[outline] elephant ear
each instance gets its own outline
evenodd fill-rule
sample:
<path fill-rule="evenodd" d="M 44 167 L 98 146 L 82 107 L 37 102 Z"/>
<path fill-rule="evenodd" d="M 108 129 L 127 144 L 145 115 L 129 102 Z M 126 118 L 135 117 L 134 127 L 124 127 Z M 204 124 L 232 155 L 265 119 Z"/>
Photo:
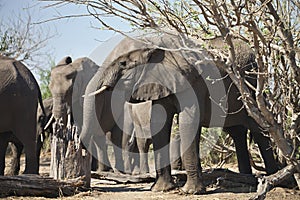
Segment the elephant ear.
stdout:
<path fill-rule="evenodd" d="M 169 51 L 157 50 L 153 52 L 156 54 L 159 53 L 161 54 L 156 55 L 149 59 L 149 63 L 136 67 L 132 73 L 134 75 L 133 79 L 134 81 L 132 94 L 131 98 L 138 100 L 156 100 L 161 98 L 166 97 L 172 94 L 183 92 L 191 88 L 195 80 L 199 78 L 199 74 L 196 68 L 191 65 L 180 53 L 174 53 Z M 132 77 L 127 75 L 128 78 Z M 150 62 L 154 60 L 156 62 Z M 163 53 L 163 56 L 160 55 Z"/>
<path fill-rule="evenodd" d="M 60 62 L 58 62 L 57 66 L 66 65 L 70 64 L 71 62 L 72 64 L 72 58 L 69 56 L 64 57 Z"/>
<path fill-rule="evenodd" d="M 99 66 L 93 62 L 93 61 L 86 57 L 81 58 L 77 59 L 72 63 L 73 67 L 72 65 L 73 68 L 77 68 L 77 73 L 73 88 L 73 97 L 74 99 L 78 99 L 80 103 L 80 105 L 83 105 L 83 100 L 82 96 L 84 93 L 87 85 L 99 68 Z"/>

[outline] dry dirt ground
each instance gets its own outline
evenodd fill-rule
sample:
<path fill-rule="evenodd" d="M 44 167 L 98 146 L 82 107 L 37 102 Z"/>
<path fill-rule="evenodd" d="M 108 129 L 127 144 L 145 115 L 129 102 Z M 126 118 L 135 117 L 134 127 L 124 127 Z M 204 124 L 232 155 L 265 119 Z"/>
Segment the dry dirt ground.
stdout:
<path fill-rule="evenodd" d="M 162 199 L 167 200 L 171 200 L 175 199 L 182 200 L 203 200 L 224 200 L 241 200 L 248 199 L 254 196 L 256 194 L 254 192 L 244 193 L 222 192 L 217 192 L 211 188 L 208 188 L 209 193 L 204 195 L 181 195 L 178 190 L 174 190 L 169 192 L 151 192 L 150 189 L 152 183 L 134 184 L 115 184 L 107 183 L 105 184 L 101 183 L 96 179 L 92 179 L 92 187 L 91 191 L 86 192 L 82 192 L 76 195 L 69 197 L 61 197 L 57 199 L 69 200 L 85 199 L 90 200 L 94 199 L 109 200 L 125 200 L 129 199 L 138 200 L 158 200 Z M 267 199 L 278 200 L 282 200 L 286 199 L 291 200 L 300 200 L 300 190 L 295 190 L 276 187 L 267 194 Z M 41 175 L 49 175 L 50 158 L 50 154 L 45 154 L 41 156 L 41 162 L 40 171 Z M 23 199 L 27 200 L 31 199 L 36 200 L 43 199 L 48 200 L 51 198 L 35 197 L 20 197 L 12 196 L 5 199 Z M 24 168 L 24 158 L 22 158 L 22 165 L 21 170 L 25 169 Z M 6 163 L 10 162 L 8 158 Z M 234 170 L 234 168 L 230 168 L 230 170 Z"/>

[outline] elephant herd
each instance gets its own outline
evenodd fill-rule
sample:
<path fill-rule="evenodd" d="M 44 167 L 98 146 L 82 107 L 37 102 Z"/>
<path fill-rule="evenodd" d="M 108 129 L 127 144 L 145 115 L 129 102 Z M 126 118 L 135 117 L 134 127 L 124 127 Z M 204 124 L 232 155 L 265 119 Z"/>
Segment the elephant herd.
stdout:
<path fill-rule="evenodd" d="M 74 61 L 69 57 L 65 58 L 52 69 L 49 86 L 52 96 L 50 103 L 42 102 L 41 95 L 38 85 L 30 71 L 20 62 L 4 57 L 0 57 L 0 175 L 4 175 L 5 153 L 8 142 L 14 143 L 18 150 L 17 157 L 24 145 L 26 161 L 25 173 L 38 173 L 40 144 L 38 138 L 46 123 L 59 122 L 67 124 L 69 115 L 79 130 L 81 142 L 92 154 L 98 160 L 97 167 L 100 171 L 112 170 L 107 152 L 107 138 L 112 142 L 115 158 L 115 169 L 124 172 L 132 172 L 131 160 L 132 142 L 136 144 L 135 152 L 140 152 L 139 157 L 141 172 L 148 172 L 147 153 L 151 142 L 153 146 L 156 175 L 156 180 L 152 187 L 152 191 L 167 191 L 176 187 L 171 176 L 172 150 L 171 132 L 174 116 L 178 116 L 178 123 L 180 143 L 176 142 L 180 147 L 181 153 L 177 157 L 181 156 L 187 175 L 187 181 L 181 189 L 184 193 L 195 194 L 203 193 L 205 189 L 202 180 L 199 150 L 201 127 L 221 127 L 233 138 L 237 155 L 239 172 L 252 174 L 247 145 L 247 135 L 248 129 L 258 145 L 265 164 L 266 174 L 275 173 L 278 169 L 271 146 L 270 139 L 263 134 L 263 130 L 248 114 L 239 97 L 239 91 L 226 73 L 218 68 L 211 58 L 208 51 L 193 41 L 187 40 L 182 41 L 182 37 L 166 35 L 158 35 L 141 39 L 124 38 L 112 51 L 100 67 L 88 58 L 81 58 Z M 239 66 L 240 75 L 255 87 L 256 83 L 256 76 L 244 72 L 254 70 L 256 66 L 254 55 L 249 47 L 243 42 L 235 40 L 235 47 L 238 53 L 235 63 Z M 206 42 L 208 46 L 221 49 L 226 49 L 222 39 L 217 38 Z M 40 111 L 37 118 L 38 103 Z"/>

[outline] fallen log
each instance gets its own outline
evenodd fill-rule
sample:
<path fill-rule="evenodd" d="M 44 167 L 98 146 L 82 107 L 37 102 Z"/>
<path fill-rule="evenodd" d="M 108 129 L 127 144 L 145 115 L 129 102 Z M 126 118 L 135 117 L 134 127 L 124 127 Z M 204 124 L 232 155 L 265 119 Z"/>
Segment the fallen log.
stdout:
<path fill-rule="evenodd" d="M 254 175 L 244 174 L 234 172 L 227 169 L 215 169 L 211 170 L 205 170 L 202 174 L 204 185 L 208 186 L 215 184 L 220 187 L 232 187 L 233 185 L 241 187 L 246 187 L 256 188 L 258 183 L 257 179 Z M 139 183 L 147 183 L 155 181 L 155 174 L 151 174 L 133 175 L 119 173 L 109 172 L 98 172 L 96 173 L 92 173 L 91 178 L 97 179 L 111 181 L 115 182 L 116 184 Z M 172 175 L 176 183 L 180 185 L 186 181 L 186 171 L 181 171 L 173 170 Z M 227 185 L 231 181 L 231 186 L 225 186 L 225 181 Z"/>
<path fill-rule="evenodd" d="M 70 196 L 78 193 L 85 190 L 84 185 L 85 185 L 84 176 L 76 179 L 65 181 L 59 181 L 49 177 L 44 177 L 37 175 L 19 175 L 17 176 L 0 176 L 0 197 L 15 196 L 34 196 L 54 198 L 59 197 L 66 196 Z"/>
<path fill-rule="evenodd" d="M 91 176 L 92 178 L 104 180 L 113 181 L 119 184 L 138 183 L 145 183 L 154 182 L 155 180 L 155 176 L 151 174 L 133 175 L 119 173 L 109 172 L 99 172 L 95 173 L 92 173 Z"/>
<path fill-rule="evenodd" d="M 263 176 L 259 178 L 259 183 L 257 188 L 257 192 L 255 196 L 250 199 L 253 200 L 262 200 L 266 198 L 266 195 L 270 190 L 279 185 L 290 178 L 297 172 L 298 168 L 300 168 L 300 164 L 296 163 L 294 164 L 290 164 L 288 165 L 284 168 L 280 170 L 276 173 L 268 176 Z"/>
<path fill-rule="evenodd" d="M 208 170 L 204 171 L 202 175 L 203 175 L 204 184 L 206 185 L 217 184 L 218 180 L 219 179 L 220 179 L 232 182 L 233 183 L 242 185 L 257 186 L 258 182 L 257 178 L 254 175 L 248 174 L 237 173 L 227 169 L 211 169 L 213 170 Z"/>

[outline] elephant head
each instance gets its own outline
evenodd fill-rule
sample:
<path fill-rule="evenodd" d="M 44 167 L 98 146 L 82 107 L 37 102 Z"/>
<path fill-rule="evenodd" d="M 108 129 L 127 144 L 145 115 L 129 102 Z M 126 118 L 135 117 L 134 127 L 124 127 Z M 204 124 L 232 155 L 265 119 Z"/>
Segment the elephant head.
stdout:
<path fill-rule="evenodd" d="M 56 120 L 62 119 L 62 123 L 66 124 L 67 120 L 67 115 L 72 113 L 74 120 L 81 124 L 82 118 L 82 105 L 83 101 L 82 96 L 84 94 L 85 88 L 91 77 L 95 74 L 99 67 L 92 61 L 88 57 L 80 58 L 72 62 L 72 59 L 70 57 L 66 57 L 58 63 L 58 65 L 51 70 L 50 83 L 49 87 L 53 97 L 53 115 Z"/>
<path fill-rule="evenodd" d="M 173 52 L 155 48 L 147 48 L 135 50 L 118 57 L 107 66 L 100 76 L 98 87 L 98 90 L 88 95 L 95 95 L 112 88 L 129 92 L 130 98 L 142 101 L 151 100 L 156 100 L 160 98 L 166 97 L 173 93 L 184 91 L 186 88 L 191 86 L 195 80 L 199 78 L 199 72 L 197 66 L 191 67 L 193 65 L 185 57 L 185 56 L 178 52 Z"/>

